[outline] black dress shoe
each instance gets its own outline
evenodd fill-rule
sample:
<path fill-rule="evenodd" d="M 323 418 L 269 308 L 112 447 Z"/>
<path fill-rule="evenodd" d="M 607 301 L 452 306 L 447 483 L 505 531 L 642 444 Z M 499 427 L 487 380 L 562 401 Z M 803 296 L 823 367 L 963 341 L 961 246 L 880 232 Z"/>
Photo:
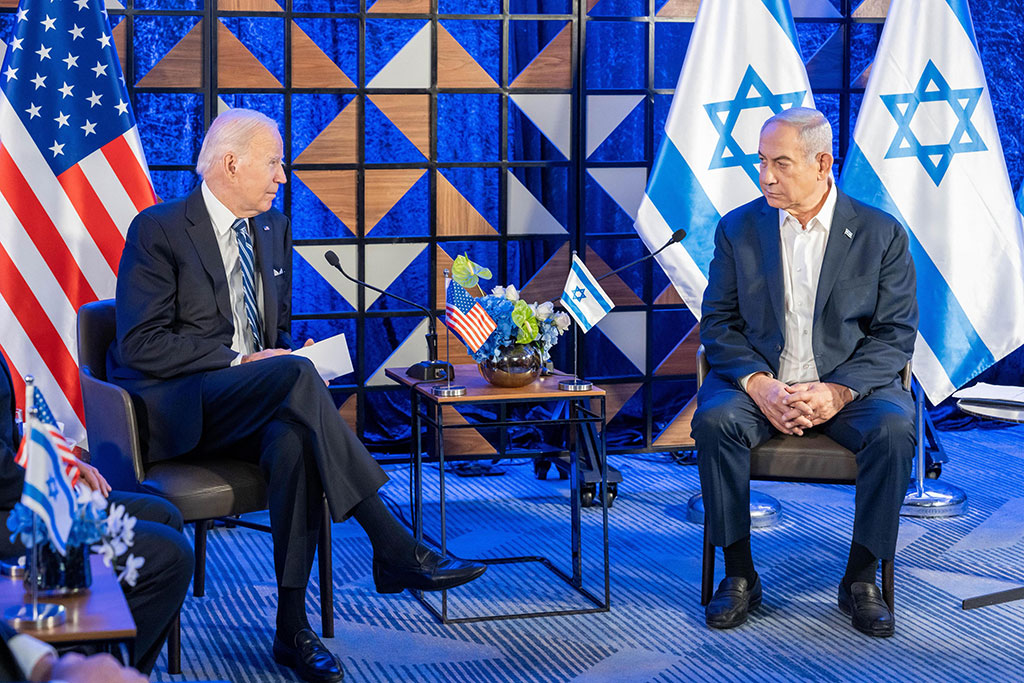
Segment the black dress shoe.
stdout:
<path fill-rule="evenodd" d="M 751 587 L 746 578 L 726 576 L 720 583 L 711 600 L 705 608 L 706 623 L 709 627 L 719 629 L 729 629 L 743 624 L 747 619 L 749 611 L 756 609 L 762 603 L 762 589 L 759 575 L 755 579 Z"/>
<path fill-rule="evenodd" d="M 453 588 L 478 578 L 486 569 L 486 565 L 443 556 L 421 543 L 417 543 L 413 553 L 414 563 L 407 566 L 397 565 L 374 559 L 373 564 L 373 575 L 377 593 L 398 593 L 406 589 L 417 589 L 427 591 L 434 591 Z"/>
<path fill-rule="evenodd" d="M 877 585 L 865 582 L 853 582 L 848 590 L 841 581 L 838 591 L 838 607 L 845 614 L 851 616 L 852 626 L 859 631 L 873 637 L 889 637 L 894 634 L 895 620 L 893 613 L 885 602 Z"/>
<path fill-rule="evenodd" d="M 280 664 L 292 668 L 303 680 L 313 683 L 336 683 L 343 680 L 344 672 L 340 660 L 326 648 L 314 632 L 308 629 L 302 629 L 295 635 L 293 645 L 289 645 L 275 636 L 272 650 L 274 659 Z"/>

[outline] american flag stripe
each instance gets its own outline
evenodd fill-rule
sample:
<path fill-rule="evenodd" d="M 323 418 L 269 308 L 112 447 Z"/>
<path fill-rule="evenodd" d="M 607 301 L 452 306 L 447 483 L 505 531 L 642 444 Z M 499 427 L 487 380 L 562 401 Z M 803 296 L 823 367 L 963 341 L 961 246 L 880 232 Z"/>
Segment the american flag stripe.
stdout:
<path fill-rule="evenodd" d="M 68 197 L 111 270 L 116 274 L 124 242 L 124 236 L 118 229 L 107 210 L 80 166 L 73 166 L 56 178 Z"/>
<path fill-rule="evenodd" d="M 98 150 L 81 161 L 79 166 L 90 181 L 93 189 L 96 193 L 120 234 L 121 244 L 130 221 L 138 214 L 132 198 L 121 184 L 119 179 L 107 157 Z"/>
<path fill-rule="evenodd" d="M 122 186 L 129 196 L 137 212 L 149 207 L 156 202 L 156 197 L 148 174 L 145 170 L 147 166 L 140 147 L 132 146 L 128 140 L 134 136 L 128 135 L 116 138 L 100 149 Z M 84 164 L 92 155 L 81 162 Z M 134 218 L 133 214 L 128 220 Z M 127 230 L 127 222 L 124 229 Z"/>
<path fill-rule="evenodd" d="M 492 322 L 489 330 L 485 322 L 477 315 L 475 308 L 466 316 L 452 306 L 446 312 L 448 316 L 452 318 L 458 332 L 463 336 L 465 341 L 475 350 L 479 349 L 486 341 L 494 327 Z"/>

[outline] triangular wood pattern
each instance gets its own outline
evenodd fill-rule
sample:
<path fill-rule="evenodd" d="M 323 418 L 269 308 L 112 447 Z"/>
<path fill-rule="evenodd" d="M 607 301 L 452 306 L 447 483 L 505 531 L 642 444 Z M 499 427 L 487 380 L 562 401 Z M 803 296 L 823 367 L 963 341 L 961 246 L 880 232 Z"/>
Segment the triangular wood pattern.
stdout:
<path fill-rule="evenodd" d="M 681 298 L 673 285 L 669 283 L 656 298 L 654 302 L 655 305 L 681 305 L 685 303 Z"/>
<path fill-rule="evenodd" d="M 410 141 L 426 158 L 430 158 L 430 122 L 429 118 L 430 96 L 426 94 L 374 94 L 368 96 L 370 100 Z"/>
<path fill-rule="evenodd" d="M 442 25 L 438 24 L 437 29 L 437 85 L 441 88 L 497 88 L 497 84 L 469 53 Z"/>
<path fill-rule="evenodd" d="M 338 217 L 354 235 L 357 229 L 356 208 L 357 170 L 313 170 L 301 171 L 297 170 L 293 173 L 304 184 Z"/>
<path fill-rule="evenodd" d="M 569 243 L 567 241 L 527 282 L 520 290 L 520 297 L 530 302 L 554 301 L 560 298 L 569 272 L 572 257 Z"/>
<path fill-rule="evenodd" d="M 430 0 L 377 0 L 367 10 L 367 14 L 426 14 L 431 12 L 431 7 Z"/>
<path fill-rule="evenodd" d="M 197 88 L 203 86 L 203 21 L 201 20 L 186 33 L 136 85 L 138 87 L 180 87 Z"/>
<path fill-rule="evenodd" d="M 657 13 L 657 17 L 674 18 L 695 18 L 700 4 L 700 0 L 668 0 Z"/>
<path fill-rule="evenodd" d="M 606 422 L 610 422 L 618 413 L 622 408 L 643 385 L 642 383 L 623 383 L 619 384 L 602 384 L 601 387 L 606 391 Z M 590 409 L 597 412 L 599 408 L 599 403 L 595 400 L 591 400 Z"/>
<path fill-rule="evenodd" d="M 462 194 L 448 180 L 438 169 L 436 178 L 437 208 L 437 237 L 470 236 L 491 236 L 497 234 L 496 230 Z"/>
<path fill-rule="evenodd" d="M 696 396 L 693 396 L 681 410 L 672 421 L 653 442 L 652 446 L 659 448 L 677 449 L 691 449 L 696 445 L 690 435 L 692 418 L 696 407 Z"/>
<path fill-rule="evenodd" d="M 426 172 L 426 169 L 366 169 L 365 174 L 364 220 L 366 234 L 370 233 L 373 228 Z"/>
<path fill-rule="evenodd" d="M 859 88 L 866 88 L 874 63 L 872 60 L 856 79 L 852 85 L 852 87 Z"/>
<path fill-rule="evenodd" d="M 355 393 L 345 400 L 339 408 L 339 413 L 352 430 L 356 432 L 357 426 L 357 418 L 358 396 Z"/>
<path fill-rule="evenodd" d="M 217 79 L 219 87 L 230 88 L 281 88 L 282 84 L 222 22 L 218 21 L 217 34 Z"/>
<path fill-rule="evenodd" d="M 888 11 L 892 0 L 864 0 L 853 12 L 851 16 L 855 19 L 875 19 L 884 20 L 887 16 Z"/>
<path fill-rule="evenodd" d="M 696 352 L 700 345 L 699 330 L 699 325 L 694 325 L 658 366 L 653 373 L 657 376 L 662 375 L 696 374 Z"/>
<path fill-rule="evenodd" d="M 267 12 L 282 12 L 282 6 L 273 0 L 217 0 L 217 7 L 219 11 Z"/>
<path fill-rule="evenodd" d="M 567 89 L 572 87 L 572 23 L 567 23 L 565 27 L 549 42 L 512 82 L 511 87 L 518 88 L 546 88 Z"/>
<path fill-rule="evenodd" d="M 119 60 L 122 74 L 126 74 L 126 63 L 125 59 L 127 54 L 127 21 L 123 20 L 112 29 L 112 35 L 113 41 Z"/>
<path fill-rule="evenodd" d="M 352 163 L 357 162 L 358 98 L 353 98 L 326 128 L 322 131 L 318 135 L 293 162 L 298 164 L 307 163 Z"/>
<path fill-rule="evenodd" d="M 292 24 L 291 85 L 297 88 L 354 88 L 355 84 L 350 79 L 293 20 Z"/>

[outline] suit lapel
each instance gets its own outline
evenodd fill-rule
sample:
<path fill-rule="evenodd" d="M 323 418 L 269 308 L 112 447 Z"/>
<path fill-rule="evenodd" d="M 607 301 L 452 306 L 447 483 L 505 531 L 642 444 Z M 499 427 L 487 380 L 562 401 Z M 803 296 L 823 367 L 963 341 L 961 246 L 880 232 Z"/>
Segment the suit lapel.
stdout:
<path fill-rule="evenodd" d="M 186 232 L 194 245 L 204 269 L 210 277 L 213 285 L 214 295 L 219 313 L 229 322 L 233 320 L 231 313 L 226 275 L 220 249 L 216 239 L 213 226 L 202 195 L 201 186 L 198 186 L 186 199 L 186 217 L 190 223 Z"/>
<path fill-rule="evenodd" d="M 780 249 L 780 238 L 778 220 L 778 211 L 769 206 L 766 201 L 762 200 L 762 210 L 757 222 L 757 230 L 760 240 L 762 255 L 762 261 L 769 299 L 775 315 L 779 330 L 785 332 L 783 299 L 784 299 Z"/>
<path fill-rule="evenodd" d="M 264 344 L 266 348 L 273 348 L 276 344 L 277 339 L 278 311 L 277 290 L 273 270 L 273 231 L 267 214 L 261 214 L 251 219 L 251 223 L 254 236 L 254 248 L 256 263 L 261 275 L 264 309 L 263 313 L 264 323 Z"/>
<path fill-rule="evenodd" d="M 856 213 L 852 204 L 844 193 L 838 191 L 836 206 L 826 245 L 816 293 L 813 321 L 817 321 L 826 303 L 853 242 L 857 226 L 855 221 Z"/>

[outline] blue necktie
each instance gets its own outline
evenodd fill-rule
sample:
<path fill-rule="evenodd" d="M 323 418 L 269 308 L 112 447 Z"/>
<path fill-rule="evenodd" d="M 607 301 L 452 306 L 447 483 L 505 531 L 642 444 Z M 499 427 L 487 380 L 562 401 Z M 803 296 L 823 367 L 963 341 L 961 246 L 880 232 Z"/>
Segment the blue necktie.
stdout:
<path fill-rule="evenodd" d="M 236 235 L 239 253 L 243 284 L 246 314 L 252 336 L 253 348 L 254 352 L 263 350 L 260 315 L 256 300 L 256 295 L 254 271 L 254 253 L 246 219 L 237 219 L 232 226 Z"/>

